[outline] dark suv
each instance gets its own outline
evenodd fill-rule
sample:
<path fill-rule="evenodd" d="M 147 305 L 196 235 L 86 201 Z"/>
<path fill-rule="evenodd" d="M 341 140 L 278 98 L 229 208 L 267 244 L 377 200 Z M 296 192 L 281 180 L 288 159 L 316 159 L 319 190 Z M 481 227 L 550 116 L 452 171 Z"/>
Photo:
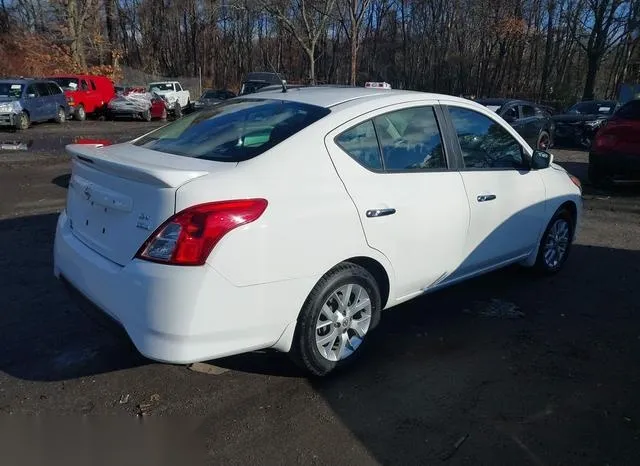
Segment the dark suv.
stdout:
<path fill-rule="evenodd" d="M 476 102 L 485 106 L 499 115 L 517 131 L 527 142 L 532 148 L 536 149 L 546 150 L 553 146 L 555 125 L 548 111 L 536 104 L 531 102 L 521 100 L 501 99 L 477 99 Z"/>
<path fill-rule="evenodd" d="M 67 100 L 61 88 L 53 81 L 19 78 L 21 79 L 0 79 L 0 126 L 10 126 L 22 130 L 27 129 L 32 122 L 38 122 L 52 120 L 60 123 L 64 122 L 69 111 Z"/>

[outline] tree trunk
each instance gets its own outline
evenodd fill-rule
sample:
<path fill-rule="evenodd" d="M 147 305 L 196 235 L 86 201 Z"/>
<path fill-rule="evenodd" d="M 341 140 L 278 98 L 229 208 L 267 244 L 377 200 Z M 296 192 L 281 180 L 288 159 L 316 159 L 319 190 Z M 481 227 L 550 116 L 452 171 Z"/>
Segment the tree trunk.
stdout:
<path fill-rule="evenodd" d="M 600 64 L 599 54 L 595 53 L 587 55 L 587 72 L 584 90 L 583 93 L 583 100 L 592 100 L 594 97 L 596 79 Z"/>

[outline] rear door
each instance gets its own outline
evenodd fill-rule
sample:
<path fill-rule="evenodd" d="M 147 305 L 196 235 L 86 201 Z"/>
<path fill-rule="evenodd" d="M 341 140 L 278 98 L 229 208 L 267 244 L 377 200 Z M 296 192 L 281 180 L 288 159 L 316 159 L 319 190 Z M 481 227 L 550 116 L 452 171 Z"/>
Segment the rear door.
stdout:
<path fill-rule="evenodd" d="M 456 136 L 462 161 L 461 173 L 470 207 L 469 234 L 465 245 L 463 264 L 457 272 L 457 277 L 478 272 L 527 255 L 535 248 L 545 217 L 545 188 L 539 173 L 528 168 L 529 153 L 508 130 L 490 116 L 464 104 L 458 102 L 448 104 L 449 121 Z"/>
<path fill-rule="evenodd" d="M 35 84 L 39 94 L 40 103 L 42 110 L 42 114 L 41 118 L 45 120 L 54 118 L 56 114 L 55 96 L 51 94 L 49 87 L 46 82 L 40 82 Z"/>
<path fill-rule="evenodd" d="M 434 103 L 425 102 L 392 106 L 364 115 L 341 126 L 327 135 L 325 143 L 337 171 L 353 201 L 363 227 L 367 243 L 389 259 L 395 272 L 398 298 L 418 293 L 440 282 L 457 267 L 466 239 L 469 216 L 469 207 L 460 173 L 449 167 L 449 152 L 445 147 L 438 117 L 440 111 Z"/>

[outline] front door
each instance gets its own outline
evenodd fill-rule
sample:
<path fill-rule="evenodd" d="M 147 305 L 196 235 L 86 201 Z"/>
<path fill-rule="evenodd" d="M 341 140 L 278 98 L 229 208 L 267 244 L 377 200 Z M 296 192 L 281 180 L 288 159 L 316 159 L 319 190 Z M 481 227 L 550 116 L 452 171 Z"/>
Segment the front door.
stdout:
<path fill-rule="evenodd" d="M 26 91 L 26 96 L 25 103 L 26 109 L 29 113 L 30 121 L 41 121 L 45 115 L 45 111 L 43 108 L 44 103 L 44 99 L 39 96 L 38 90 L 35 84 L 28 84 Z"/>
<path fill-rule="evenodd" d="M 521 143 L 510 131 L 488 115 L 458 103 L 452 104 L 447 107 L 451 122 L 456 133 L 463 162 L 461 173 L 471 211 L 469 233 L 464 250 L 464 259 L 457 273 L 458 277 L 473 273 L 528 255 L 535 247 L 544 221 L 545 207 L 545 188 L 539 172 L 529 169 L 529 155 Z"/>
<path fill-rule="evenodd" d="M 397 291 L 396 298 L 401 299 L 418 293 L 438 283 L 457 266 L 466 238 L 469 219 L 469 208 L 460 172 L 448 168 L 448 154 L 443 145 L 436 109 L 433 105 L 413 103 L 390 107 L 360 117 L 336 129 L 326 137 L 325 142 L 335 167 L 355 205 L 369 246 L 379 251 L 387 257 L 393 266 Z"/>

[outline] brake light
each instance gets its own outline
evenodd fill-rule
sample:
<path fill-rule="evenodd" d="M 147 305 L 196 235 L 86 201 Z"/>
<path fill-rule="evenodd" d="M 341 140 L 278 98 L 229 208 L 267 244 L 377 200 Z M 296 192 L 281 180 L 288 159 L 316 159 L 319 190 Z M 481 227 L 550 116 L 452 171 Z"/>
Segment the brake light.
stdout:
<path fill-rule="evenodd" d="M 581 195 L 582 193 L 582 188 L 581 181 L 576 176 L 569 174 L 569 177 L 575 186 L 579 188 Z"/>
<path fill-rule="evenodd" d="M 194 266 L 203 265 L 216 244 L 229 232 L 238 227 L 252 222 L 259 218 L 266 209 L 268 202 L 264 199 L 244 199 L 207 203 L 194 206 L 177 213 L 166 221 L 150 236 L 137 253 L 135 257 L 144 260 L 172 265 L 179 265 Z"/>

